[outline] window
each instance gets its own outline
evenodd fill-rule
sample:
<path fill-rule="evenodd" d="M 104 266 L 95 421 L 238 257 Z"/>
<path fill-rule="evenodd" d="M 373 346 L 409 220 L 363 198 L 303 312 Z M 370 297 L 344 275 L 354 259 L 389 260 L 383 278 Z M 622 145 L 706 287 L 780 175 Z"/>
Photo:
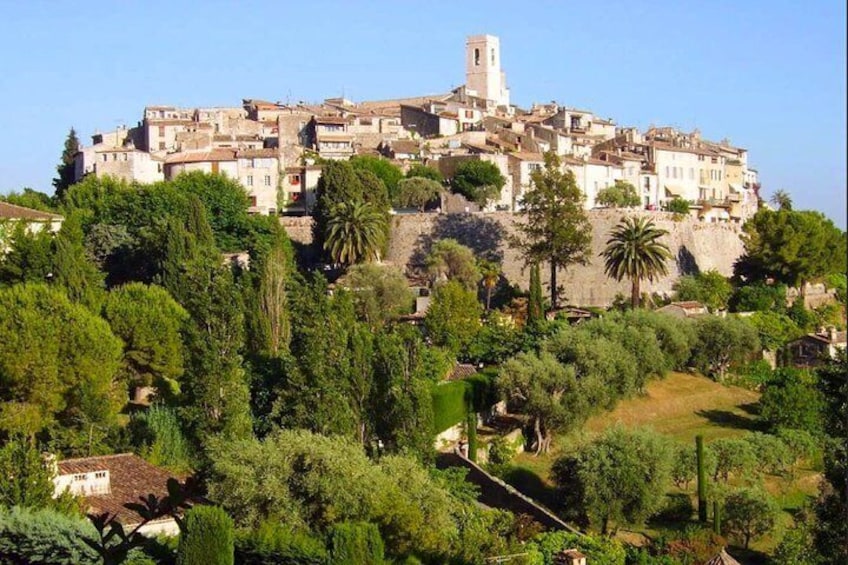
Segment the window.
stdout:
<path fill-rule="evenodd" d="M 246 182 L 247 186 L 253 186 L 253 177 L 252 175 L 248 175 L 246 179 Z"/>
<path fill-rule="evenodd" d="M 477 47 L 474 50 L 474 66 L 479 66 L 480 64 L 480 51 Z"/>
<path fill-rule="evenodd" d="M 113 161 L 117 161 L 117 153 L 112 153 L 112 159 Z"/>
<path fill-rule="evenodd" d="M 97 471 L 99 472 L 95 472 L 95 478 L 97 479 L 101 479 L 105 478 L 107 474 L 106 471 Z"/>
<path fill-rule="evenodd" d="M 108 159 L 108 154 L 103 154 L 102 157 L 102 159 L 105 163 Z"/>
<path fill-rule="evenodd" d="M 165 135 L 165 126 L 159 126 L 158 129 L 158 133 L 159 137 L 164 137 Z"/>
<path fill-rule="evenodd" d="M 160 150 L 165 150 L 166 148 L 165 142 L 164 141 L 160 141 L 158 144 L 159 151 Z"/>
<path fill-rule="evenodd" d="M 672 170 L 672 178 L 676 179 L 678 178 L 677 175 L 678 168 L 677 167 L 673 167 Z"/>
<path fill-rule="evenodd" d="M 646 189 L 650 189 L 650 178 L 648 177 L 647 176 L 644 180 L 644 188 Z"/>
<path fill-rule="evenodd" d="M 301 194 L 298 192 L 289 192 L 289 200 L 293 202 L 296 202 L 300 200 Z"/>
<path fill-rule="evenodd" d="M 668 177 L 670 176 L 670 173 L 669 166 L 666 166 L 665 169 L 665 176 Z"/>
<path fill-rule="evenodd" d="M 464 110 L 465 118 L 472 119 L 473 119 L 474 115 L 473 111 L 469 110 Z"/>
<path fill-rule="evenodd" d="M 269 175 L 265 175 L 264 180 L 264 185 L 266 186 L 270 186 L 271 184 L 271 176 Z"/>
<path fill-rule="evenodd" d="M 296 174 L 290 175 L 289 182 L 292 185 L 296 186 L 300 184 L 300 175 Z"/>
<path fill-rule="evenodd" d="M 250 206 L 252 207 L 256 207 L 257 203 L 257 199 L 256 196 L 251 196 L 249 197 L 250 201 Z"/>
<path fill-rule="evenodd" d="M 495 49 L 493 48 L 491 48 L 490 57 L 491 61 L 491 65 L 494 66 L 495 64 Z"/>
<path fill-rule="evenodd" d="M 123 161 L 127 161 L 128 159 L 128 155 L 125 151 L 122 155 L 122 159 Z"/>
<path fill-rule="evenodd" d="M 82 482 L 86 480 L 87 476 L 86 474 L 74 474 L 72 480 L 75 482 Z"/>

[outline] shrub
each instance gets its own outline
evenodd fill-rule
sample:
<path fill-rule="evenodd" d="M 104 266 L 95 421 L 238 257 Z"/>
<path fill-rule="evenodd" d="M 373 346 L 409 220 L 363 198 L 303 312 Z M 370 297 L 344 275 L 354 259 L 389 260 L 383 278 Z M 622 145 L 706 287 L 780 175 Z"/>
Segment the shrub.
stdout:
<path fill-rule="evenodd" d="M 237 533 L 235 540 L 235 550 L 236 562 L 242 565 L 323 565 L 328 562 L 328 556 L 323 540 L 319 539 L 308 534 L 292 530 L 275 521 L 265 521 L 255 530 L 248 530 Z"/>
<path fill-rule="evenodd" d="M 587 555 L 587 562 L 593 565 L 625 565 L 625 551 L 621 543 L 616 540 L 607 537 L 582 535 L 568 532 L 559 531 L 542 533 L 526 544 L 527 552 L 530 558 L 528 562 L 549 565 L 553 563 L 553 555 L 565 549 L 577 549 Z"/>
<path fill-rule="evenodd" d="M 234 565 L 234 542 L 233 521 L 221 508 L 213 506 L 197 506 L 190 509 L 185 515 L 185 530 L 180 539 L 177 556 L 177 565 L 193 565 L 202 563 L 206 565 Z"/>
<path fill-rule="evenodd" d="M 683 493 L 666 494 L 665 506 L 655 515 L 655 519 L 663 522 L 678 523 L 689 521 L 694 512 L 694 508 L 690 495 Z"/>
<path fill-rule="evenodd" d="M 491 465 L 503 465 L 510 462 L 515 454 L 515 450 L 503 436 L 498 436 L 489 443 L 489 448 L 488 463 Z"/>
<path fill-rule="evenodd" d="M 382 539 L 378 528 L 375 524 L 366 522 L 341 522 L 332 528 L 330 534 L 331 557 L 332 563 L 340 565 L 373 565 L 382 564 L 384 559 L 384 548 Z"/>
<path fill-rule="evenodd" d="M 666 203 L 665 208 L 666 211 L 675 213 L 676 214 L 684 215 L 688 214 L 689 210 L 689 202 L 681 198 L 676 197 L 670 201 Z"/>
<path fill-rule="evenodd" d="M 34 565 L 79 565 L 94 564 L 99 562 L 97 554 L 82 540 L 86 537 L 94 538 L 97 534 L 88 521 L 68 517 L 52 510 L 32 510 L 15 507 L 9 509 L 0 507 L 0 565 L 16 565 L 24 563 Z"/>

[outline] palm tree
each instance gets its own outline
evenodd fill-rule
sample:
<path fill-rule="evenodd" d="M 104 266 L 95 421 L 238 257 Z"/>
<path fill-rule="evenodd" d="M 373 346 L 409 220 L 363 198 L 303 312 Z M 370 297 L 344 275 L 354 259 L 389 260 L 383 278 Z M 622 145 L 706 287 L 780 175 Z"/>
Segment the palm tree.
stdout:
<path fill-rule="evenodd" d="M 645 279 L 651 281 L 660 276 L 667 274 L 666 260 L 671 257 L 669 248 L 658 240 L 669 232 L 665 230 L 657 228 L 653 222 L 643 218 L 625 218 L 611 230 L 606 249 L 599 255 L 605 257 L 605 274 L 620 281 L 627 276 L 632 282 L 631 299 L 633 308 L 638 308 L 640 301 L 640 282 Z"/>
<path fill-rule="evenodd" d="M 339 203 L 331 209 L 324 240 L 324 250 L 328 252 L 333 262 L 347 266 L 363 261 L 378 260 L 380 248 L 384 238 L 385 218 L 373 205 L 359 201 Z"/>
<path fill-rule="evenodd" d="M 478 266 L 480 273 L 482 276 L 482 283 L 486 291 L 486 311 L 490 310 L 491 295 L 500 277 L 501 271 L 500 265 L 497 262 L 485 259 L 478 260 Z"/>
<path fill-rule="evenodd" d="M 783 210 L 792 211 L 792 201 L 791 197 L 787 191 L 781 189 L 774 192 L 770 200 L 771 203 L 777 206 L 779 210 Z"/>

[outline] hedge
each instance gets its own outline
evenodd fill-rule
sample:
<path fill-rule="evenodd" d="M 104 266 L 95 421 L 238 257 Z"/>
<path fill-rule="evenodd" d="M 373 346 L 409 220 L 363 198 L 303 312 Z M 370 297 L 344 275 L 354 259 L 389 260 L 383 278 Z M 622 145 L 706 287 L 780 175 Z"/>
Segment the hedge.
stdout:
<path fill-rule="evenodd" d="M 493 405 L 496 400 L 492 382 L 488 376 L 479 374 L 462 380 L 437 383 L 433 388 L 432 392 L 434 432 L 438 434 L 466 420 L 468 412 L 468 406 L 472 405 L 475 412 L 483 411 Z"/>

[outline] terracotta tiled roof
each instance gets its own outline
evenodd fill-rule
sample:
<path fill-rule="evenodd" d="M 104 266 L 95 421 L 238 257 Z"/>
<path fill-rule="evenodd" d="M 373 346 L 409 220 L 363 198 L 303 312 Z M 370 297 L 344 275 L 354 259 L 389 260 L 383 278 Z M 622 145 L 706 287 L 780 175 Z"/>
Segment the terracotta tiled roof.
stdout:
<path fill-rule="evenodd" d="M 740 563 L 726 552 L 723 547 L 719 554 L 715 556 L 706 563 L 706 565 L 740 565 Z"/>
<path fill-rule="evenodd" d="M 677 306 L 686 309 L 698 309 L 705 308 L 705 306 L 699 302 L 695 301 L 683 301 L 679 302 L 673 302 L 669 305 Z"/>
<path fill-rule="evenodd" d="M 446 378 L 446 380 L 451 381 L 464 379 L 473 376 L 477 374 L 477 370 L 473 365 L 457 363 L 453 368 L 451 372 Z"/>
<path fill-rule="evenodd" d="M 271 148 L 265 148 L 261 149 L 249 149 L 239 150 L 237 154 L 237 158 L 274 158 L 278 157 L 278 153 L 277 149 Z"/>
<path fill-rule="evenodd" d="M 409 140 L 399 140 L 391 143 L 391 150 L 395 153 L 412 154 L 416 154 L 420 153 L 420 147 L 418 142 Z"/>
<path fill-rule="evenodd" d="M 29 208 L 19 206 L 0 201 L 0 218 L 5 219 L 28 220 L 44 221 L 49 220 L 60 220 L 64 218 L 59 215 Z"/>
<path fill-rule="evenodd" d="M 109 471 L 110 485 L 110 494 L 87 495 L 84 499 L 88 507 L 87 512 L 98 514 L 107 512 L 117 516 L 118 521 L 125 526 L 136 524 L 140 521 L 136 513 L 124 507 L 125 503 L 138 502 L 140 498 L 152 494 L 160 498 L 167 495 L 167 482 L 169 478 L 183 479 L 149 463 L 136 455 L 128 453 L 114 455 L 71 459 L 58 462 L 59 475 L 69 475 L 102 471 Z"/>
<path fill-rule="evenodd" d="M 544 162 L 544 157 L 542 153 L 532 152 L 526 152 L 518 151 L 509 154 L 509 156 L 524 161 L 533 161 Z"/>
<path fill-rule="evenodd" d="M 229 149 L 215 149 L 211 151 L 186 153 L 188 152 L 183 152 L 171 154 L 166 157 L 165 162 L 169 164 L 178 163 L 212 162 L 217 161 L 231 161 L 235 160 L 236 151 Z"/>

